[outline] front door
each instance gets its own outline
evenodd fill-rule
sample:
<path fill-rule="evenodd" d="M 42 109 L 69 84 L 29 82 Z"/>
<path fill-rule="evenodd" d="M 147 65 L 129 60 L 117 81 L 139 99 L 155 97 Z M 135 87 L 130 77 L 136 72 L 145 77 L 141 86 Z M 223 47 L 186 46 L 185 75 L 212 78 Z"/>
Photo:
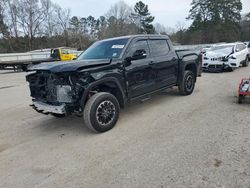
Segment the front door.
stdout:
<path fill-rule="evenodd" d="M 126 56 L 127 57 L 132 57 L 132 61 L 125 61 L 124 64 L 125 68 L 125 72 L 127 80 L 128 92 L 129 98 L 133 98 L 147 93 L 153 90 L 154 80 L 155 77 L 152 77 L 152 69 L 150 63 L 151 63 L 150 54 L 147 38 L 146 36 L 145 38 L 135 39 L 137 40 L 133 41 L 128 49 L 130 49 Z M 139 59 L 133 58 L 133 55 L 138 51 L 142 51 L 146 52 L 144 58 Z"/>

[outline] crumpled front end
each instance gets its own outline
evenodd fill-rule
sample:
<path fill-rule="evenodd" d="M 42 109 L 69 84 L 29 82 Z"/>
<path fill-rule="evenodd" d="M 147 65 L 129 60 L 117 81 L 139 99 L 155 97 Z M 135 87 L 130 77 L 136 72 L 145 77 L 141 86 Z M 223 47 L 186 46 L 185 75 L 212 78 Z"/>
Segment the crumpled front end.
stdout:
<path fill-rule="evenodd" d="M 220 49 L 224 51 L 217 50 L 215 51 L 209 51 L 204 54 L 202 64 L 203 70 L 207 70 L 218 71 L 230 68 L 235 68 L 239 66 L 236 56 L 232 50 L 233 49 L 227 48 L 226 50 L 224 49 Z"/>
<path fill-rule="evenodd" d="M 79 97 L 84 90 L 83 85 L 84 85 L 79 78 L 78 75 L 74 75 L 63 73 L 58 74 L 52 73 L 48 71 L 37 71 L 37 72 L 27 75 L 26 79 L 29 83 L 30 90 L 33 103 L 32 105 L 35 110 L 41 113 L 48 114 L 50 113 L 55 114 L 70 114 L 75 111 L 79 111 Z"/>
<path fill-rule="evenodd" d="M 213 70 L 217 71 L 225 69 L 229 67 L 228 62 L 229 64 L 229 60 L 227 56 L 215 57 L 210 57 L 204 56 L 203 59 L 202 68 L 206 70 L 210 70 L 214 71 Z"/>

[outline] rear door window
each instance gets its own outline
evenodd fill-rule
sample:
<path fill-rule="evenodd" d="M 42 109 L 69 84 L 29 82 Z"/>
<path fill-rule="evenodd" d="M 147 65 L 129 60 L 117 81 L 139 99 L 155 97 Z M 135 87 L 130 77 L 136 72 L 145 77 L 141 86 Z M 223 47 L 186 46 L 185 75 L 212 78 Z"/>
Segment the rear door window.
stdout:
<path fill-rule="evenodd" d="M 150 47 L 152 56 L 154 57 L 159 56 L 163 56 L 168 54 L 170 50 L 169 46 L 167 42 L 167 40 L 149 40 Z"/>
<path fill-rule="evenodd" d="M 241 45 L 241 49 L 244 50 L 246 49 L 246 45 L 242 44 Z"/>

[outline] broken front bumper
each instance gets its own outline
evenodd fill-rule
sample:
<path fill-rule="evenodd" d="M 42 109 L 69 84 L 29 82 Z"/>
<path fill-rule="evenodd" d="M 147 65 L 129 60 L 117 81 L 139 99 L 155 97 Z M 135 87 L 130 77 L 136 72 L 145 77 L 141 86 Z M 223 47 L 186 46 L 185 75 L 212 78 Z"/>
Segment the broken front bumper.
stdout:
<path fill-rule="evenodd" d="M 52 105 L 44 103 L 40 101 L 33 100 L 33 104 L 31 105 L 37 112 L 45 114 L 53 113 L 56 114 L 66 114 L 66 106 L 65 104 L 57 105 Z"/>

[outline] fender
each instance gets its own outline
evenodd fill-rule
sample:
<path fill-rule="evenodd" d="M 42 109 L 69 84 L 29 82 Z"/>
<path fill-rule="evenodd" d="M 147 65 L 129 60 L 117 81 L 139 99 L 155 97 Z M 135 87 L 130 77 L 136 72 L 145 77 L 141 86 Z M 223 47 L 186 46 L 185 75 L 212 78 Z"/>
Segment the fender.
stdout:
<path fill-rule="evenodd" d="M 198 58 L 194 61 L 193 59 L 190 58 L 189 60 L 188 55 L 185 60 L 185 55 L 181 61 L 182 62 L 180 68 L 179 73 L 180 77 L 179 75 L 177 83 L 179 84 L 181 81 L 183 77 L 185 71 L 189 65 L 195 66 L 196 72 L 195 71 L 195 75 L 196 73 L 195 78 L 197 78 L 197 76 L 201 76 L 201 65 L 198 64 L 200 64 L 199 61 L 199 56 L 196 54 L 191 54 L 194 55 Z"/>
<path fill-rule="evenodd" d="M 94 82 L 93 82 L 86 87 L 83 93 L 83 95 L 81 99 L 81 106 L 84 106 L 84 104 L 88 96 L 88 94 L 91 90 L 93 88 L 96 86 L 97 86 L 106 82 L 111 82 L 115 83 L 122 95 L 123 101 L 124 104 L 127 100 L 126 94 L 125 93 L 120 82 L 119 81 L 119 80 L 113 77 L 107 77 L 102 79 L 101 79 Z"/>

